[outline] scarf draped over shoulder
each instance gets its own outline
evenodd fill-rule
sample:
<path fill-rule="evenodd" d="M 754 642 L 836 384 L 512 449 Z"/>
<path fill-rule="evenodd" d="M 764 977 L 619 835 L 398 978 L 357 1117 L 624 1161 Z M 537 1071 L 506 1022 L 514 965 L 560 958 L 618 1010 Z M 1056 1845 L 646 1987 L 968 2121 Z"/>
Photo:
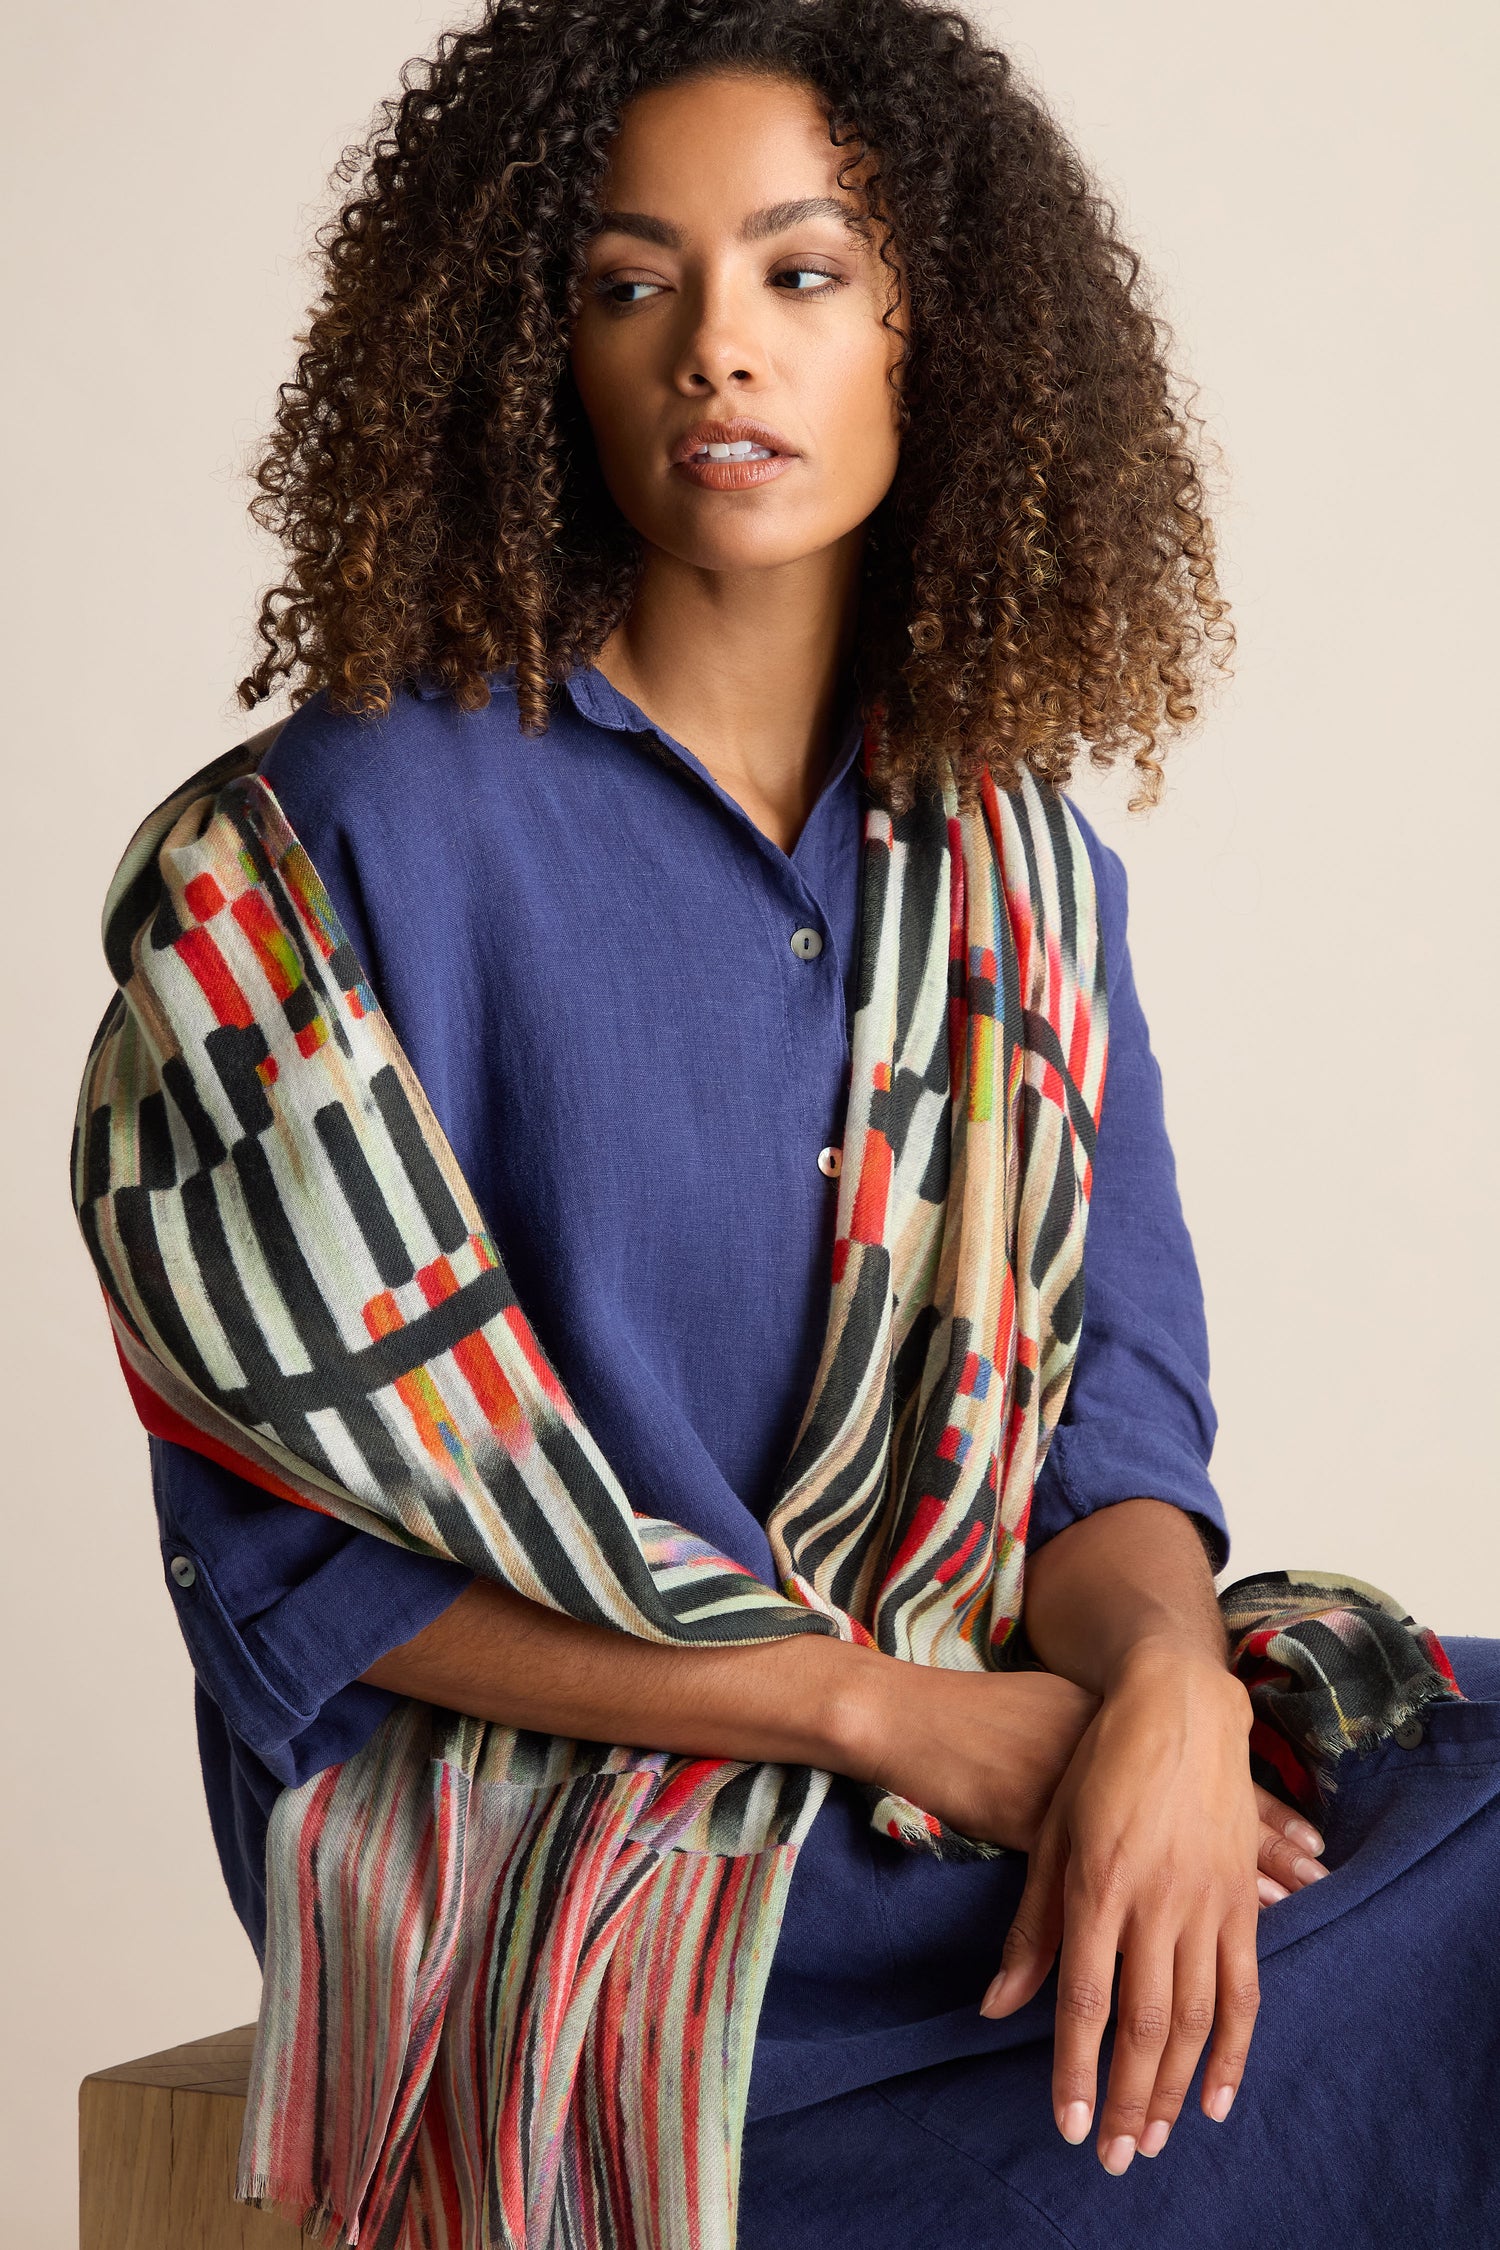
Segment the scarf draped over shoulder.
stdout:
<path fill-rule="evenodd" d="M 311 862 L 258 768 L 272 728 L 192 776 L 137 831 L 105 904 L 104 948 L 117 988 L 87 1059 L 73 1144 L 73 1197 L 141 1421 L 287 1499 L 417 1552 L 440 1556 L 567 1615 L 685 1650 L 820 1632 L 913 1662 L 980 1671 L 1033 1662 L 1021 1624 L 1030 1496 L 1066 1398 L 1084 1312 L 1083 1249 L 1108 1053 L 1107 990 L 1090 858 L 1066 798 L 1029 776 L 962 809 L 950 784 L 895 817 L 871 802 L 864 816 L 857 993 L 826 1332 L 814 1381 L 766 1523 L 778 1581 L 769 1585 L 683 1528 L 637 1508 L 589 1433 L 511 1287 L 499 1250 Z M 548 1737 L 402 1699 L 357 1755 L 280 1794 L 268 1828 L 266 1971 L 235 2194 L 300 2222 L 311 2241 L 402 2250 L 729 2250 L 755 2026 L 795 1859 L 831 1781 L 824 1772 Z M 1219 1595 L 1232 1664 L 1251 1690 L 1255 1777 L 1311 1810 L 1349 1747 L 1367 1747 L 1457 1686 L 1440 1643 L 1379 1588 L 1313 1571 L 1245 1578 Z M 864 1792 L 879 1830 L 939 1857 L 994 1856 L 1000 1849 L 873 1785 Z"/>

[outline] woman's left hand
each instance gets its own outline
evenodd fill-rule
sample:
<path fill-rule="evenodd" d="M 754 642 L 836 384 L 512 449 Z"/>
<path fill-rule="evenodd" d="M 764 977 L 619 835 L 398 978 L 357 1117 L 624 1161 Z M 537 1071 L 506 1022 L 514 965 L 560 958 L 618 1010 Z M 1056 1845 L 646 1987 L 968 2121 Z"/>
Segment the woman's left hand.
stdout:
<path fill-rule="evenodd" d="M 1005 2016 L 1034 1996 L 1060 1951 L 1053 2077 L 1054 2114 L 1066 2139 L 1081 2143 L 1093 2123 L 1100 2041 L 1110 2013 L 1116 1954 L 1122 1955 L 1115 2045 L 1096 2145 L 1107 2170 L 1122 2173 L 1136 2152 L 1158 2154 L 1179 2112 L 1206 2041 L 1214 2034 L 1200 2093 L 1204 2115 L 1222 2122 L 1242 2077 L 1259 2002 L 1257 1931 L 1260 1869 L 1282 1885 L 1309 1879 L 1291 1865 L 1301 1818 L 1250 1780 L 1247 1744 L 1253 1712 L 1244 1684 L 1210 1658 L 1143 1643 L 1123 1659 L 1067 1768 L 1038 1831 L 1025 1889 L 1003 1947 L 1001 1971 L 982 2003 L 985 2015 Z"/>

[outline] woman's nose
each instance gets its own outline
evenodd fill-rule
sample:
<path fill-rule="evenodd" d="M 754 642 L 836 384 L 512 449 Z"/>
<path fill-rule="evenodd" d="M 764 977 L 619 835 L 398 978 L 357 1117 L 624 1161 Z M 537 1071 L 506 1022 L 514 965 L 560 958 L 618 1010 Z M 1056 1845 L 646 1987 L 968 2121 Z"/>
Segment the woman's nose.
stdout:
<path fill-rule="evenodd" d="M 684 292 L 685 318 L 677 349 L 675 377 L 679 387 L 690 393 L 750 381 L 763 371 L 763 355 L 750 311 L 741 292 L 723 283 L 700 288 L 696 293 Z"/>

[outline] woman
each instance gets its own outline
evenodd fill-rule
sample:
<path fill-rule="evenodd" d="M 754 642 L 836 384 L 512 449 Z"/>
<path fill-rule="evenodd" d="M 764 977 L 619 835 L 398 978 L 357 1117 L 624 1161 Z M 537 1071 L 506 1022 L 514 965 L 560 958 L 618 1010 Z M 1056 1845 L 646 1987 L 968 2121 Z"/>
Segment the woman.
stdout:
<path fill-rule="evenodd" d="M 498 1242 L 525 1315 L 631 1501 L 776 1586 L 766 1529 L 821 1361 L 862 958 L 861 844 L 871 802 L 902 812 L 941 776 L 1063 786 L 1080 741 L 1156 795 L 1162 734 L 1192 718 L 1194 667 L 1228 638 L 1193 461 L 1128 253 L 1057 129 L 962 18 L 911 3 L 635 1 L 495 10 L 409 85 L 326 242 L 328 284 L 261 474 L 264 519 L 290 549 L 245 704 L 293 680 L 297 707 L 259 762 Z M 165 1561 L 196 1671 L 205 1784 L 230 1894 L 264 1960 L 268 1823 L 279 1801 L 364 1751 L 404 1699 L 547 1736 L 832 1774 L 797 1856 L 756 2025 L 737 2219 L 744 2248 L 803 2241 L 1226 2244 L 1309 2239 L 1334 2189 L 1362 2241 L 1482 2239 L 1500 2199 L 1453 2056 L 1460 2033 L 1495 2061 L 1495 1976 L 1472 1912 L 1493 1857 L 1494 1642 L 1448 1642 L 1461 1690 L 1343 1765 L 1322 1835 L 1250 1770 L 1251 1705 L 1213 1588 L 1230 1540 L 1207 1470 L 1214 1429 L 1201 1301 L 1126 942 L 1124 868 L 1071 806 L 1096 903 L 1110 1046 L 1091 1157 L 1076 1352 L 1013 1550 L 1025 1611 L 986 1669 L 903 1663 L 869 1633 L 685 1648 L 634 1636 L 246 1479 L 187 1430 L 151 1441 Z M 924 1814 L 973 1856 L 925 1856 L 871 1827 L 868 1791 Z M 518 2220 L 499 2199 L 482 2240 L 571 2241 L 541 2199 Z M 480 2240 L 480 2221 L 424 2202 L 418 2240 Z M 637 2240 L 676 2241 L 671 2173 L 659 2209 L 630 2208 Z"/>

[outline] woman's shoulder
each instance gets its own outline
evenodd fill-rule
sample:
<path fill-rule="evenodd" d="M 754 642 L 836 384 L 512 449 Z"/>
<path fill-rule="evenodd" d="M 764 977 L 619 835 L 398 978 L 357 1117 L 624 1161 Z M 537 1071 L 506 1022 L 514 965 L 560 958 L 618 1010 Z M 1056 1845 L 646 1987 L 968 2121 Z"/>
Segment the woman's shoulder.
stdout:
<path fill-rule="evenodd" d="M 516 697 L 507 679 L 492 680 L 490 703 L 479 711 L 463 711 L 447 693 L 419 688 L 398 689 L 385 713 L 364 715 L 336 709 L 322 690 L 292 712 L 257 767 L 300 836 L 378 834 L 429 818 L 433 807 L 469 793 L 483 774 L 494 770 L 497 750 L 520 733 Z"/>

